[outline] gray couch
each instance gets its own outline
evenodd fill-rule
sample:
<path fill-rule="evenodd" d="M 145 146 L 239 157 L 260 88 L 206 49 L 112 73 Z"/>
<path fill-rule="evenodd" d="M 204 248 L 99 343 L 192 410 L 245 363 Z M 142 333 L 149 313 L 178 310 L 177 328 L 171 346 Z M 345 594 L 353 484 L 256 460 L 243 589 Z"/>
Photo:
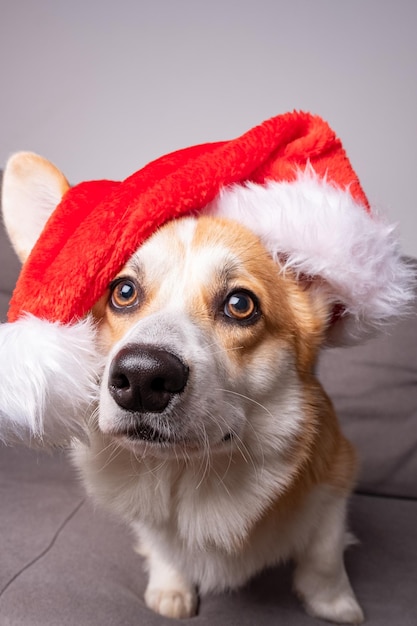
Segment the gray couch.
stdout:
<path fill-rule="evenodd" d="M 131 549 L 132 540 L 127 529 L 102 511 L 96 510 L 86 498 L 64 451 L 52 454 L 2 446 L 0 450 L 0 626 L 124 626 L 171 625 L 176 622 L 153 614 L 144 604 L 143 597 L 146 580 L 139 557 Z M 338 410 L 345 431 L 358 448 L 362 464 L 357 490 L 351 501 L 350 524 L 360 543 L 347 549 L 346 561 L 351 580 L 370 626 L 417 626 L 417 317 L 415 313 L 391 329 L 390 333 L 356 348 L 330 350 L 324 354 L 320 366 L 320 375 Z M 304 626 L 325 623 L 307 616 L 291 589 L 291 564 L 263 573 L 238 593 L 203 597 L 198 616 L 189 621 L 190 625 L 251 626 Z M 0 227 L 0 320 L 5 321 L 8 301 L 20 267 Z"/>

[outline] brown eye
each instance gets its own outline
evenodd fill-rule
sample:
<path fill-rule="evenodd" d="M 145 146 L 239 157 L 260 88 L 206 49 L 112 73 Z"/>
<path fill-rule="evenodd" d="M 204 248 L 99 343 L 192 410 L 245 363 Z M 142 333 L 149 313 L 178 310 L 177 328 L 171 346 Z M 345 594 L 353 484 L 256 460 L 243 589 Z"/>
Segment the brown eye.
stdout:
<path fill-rule="evenodd" d="M 231 319 L 244 322 L 253 321 L 259 316 L 259 310 L 258 301 L 254 295 L 245 291 L 235 291 L 227 296 L 224 306 L 224 314 Z"/>
<path fill-rule="evenodd" d="M 134 281 L 129 279 L 120 279 L 111 285 L 110 290 L 111 288 L 110 304 L 112 308 L 117 310 L 126 309 L 130 309 L 137 306 L 139 299 L 138 289 Z"/>

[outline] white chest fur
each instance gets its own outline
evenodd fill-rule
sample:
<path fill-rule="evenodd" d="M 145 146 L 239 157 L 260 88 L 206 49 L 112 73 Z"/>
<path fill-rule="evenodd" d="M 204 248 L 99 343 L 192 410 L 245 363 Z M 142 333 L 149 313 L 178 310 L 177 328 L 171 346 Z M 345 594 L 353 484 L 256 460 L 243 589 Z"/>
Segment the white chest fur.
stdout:
<path fill-rule="evenodd" d="M 93 497 L 128 521 L 138 534 L 141 552 L 147 555 L 151 547 L 173 563 L 181 563 L 181 569 L 187 572 L 191 582 L 198 585 L 202 591 L 238 586 L 264 567 L 288 558 L 304 545 L 327 496 L 323 490 L 315 490 L 298 511 L 287 511 L 280 516 L 267 514 L 291 480 L 292 466 L 280 460 L 277 452 L 270 455 L 264 451 L 234 449 L 229 455 L 214 455 L 201 459 L 178 460 L 144 459 L 139 461 L 127 450 L 103 445 L 102 435 L 93 435 L 90 448 L 80 447 L 75 451 L 76 464 L 81 468 L 87 487 Z"/>

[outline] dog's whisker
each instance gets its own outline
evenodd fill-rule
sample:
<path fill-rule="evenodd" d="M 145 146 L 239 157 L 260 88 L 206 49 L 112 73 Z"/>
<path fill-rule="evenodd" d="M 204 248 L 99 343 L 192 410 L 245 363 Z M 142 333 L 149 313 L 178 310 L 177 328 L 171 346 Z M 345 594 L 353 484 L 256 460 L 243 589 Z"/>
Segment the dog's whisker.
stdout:
<path fill-rule="evenodd" d="M 95 453 L 94 458 L 98 460 L 100 456 L 107 454 L 107 452 L 118 445 L 116 441 L 112 440 L 108 442 L 108 444 L 101 448 L 100 449 L 99 451 Z"/>
<path fill-rule="evenodd" d="M 254 404 L 266 412 L 269 417 L 273 418 L 273 414 L 264 405 L 250 397 L 243 394 L 229 389 L 223 388 L 219 388 L 214 391 L 217 391 L 231 394 L 242 398 Z"/>
<path fill-rule="evenodd" d="M 202 474 L 200 479 L 195 488 L 197 491 L 208 475 L 211 467 L 211 451 L 209 439 L 204 424 L 201 424 L 200 429 L 202 433 L 203 449 L 203 453 L 200 465 L 198 471 L 199 473 L 202 469 Z"/>
<path fill-rule="evenodd" d="M 92 429 L 93 429 L 98 420 L 99 410 L 99 405 L 92 401 L 89 406 L 87 410 L 87 415 L 86 420 L 85 418 L 87 428 Z M 92 410 L 90 409 L 94 406 Z"/>
<path fill-rule="evenodd" d="M 253 425 L 252 425 L 249 420 L 246 424 L 246 428 L 249 428 L 252 432 L 257 442 L 257 445 L 256 449 L 258 454 L 260 454 L 260 462 L 255 462 L 253 455 L 250 451 L 248 447 L 240 436 L 236 432 L 235 437 L 237 442 L 237 446 L 243 458 L 245 458 L 243 451 L 244 450 L 248 456 L 251 464 L 254 470 L 258 477 L 262 475 L 262 473 L 265 463 L 265 458 L 263 446 L 263 443 L 260 438 L 259 435 Z"/>
<path fill-rule="evenodd" d="M 108 456 L 105 463 L 99 467 L 99 471 L 102 472 L 110 465 L 114 462 L 119 455 L 123 452 L 123 448 L 118 444 L 116 442 L 112 442 L 112 444 L 110 444 L 106 447 L 106 451 L 111 450 L 111 451 Z M 98 454 L 96 458 L 99 456 Z M 113 450 L 110 449 L 113 448 Z"/>
<path fill-rule="evenodd" d="M 220 347 L 216 350 L 210 351 L 210 356 L 214 356 L 217 354 L 222 354 L 237 351 L 244 349 L 244 346 L 236 346 L 228 348 Z"/>
<path fill-rule="evenodd" d="M 208 350 L 213 347 L 219 348 L 218 350 L 214 351 L 210 351 L 211 356 L 212 355 L 218 353 L 231 352 L 229 351 L 239 350 L 243 349 L 243 346 L 237 346 L 226 348 L 222 346 L 219 346 L 219 342 L 218 341 L 214 341 L 212 342 L 207 344 L 206 343 L 204 347 Z"/>
<path fill-rule="evenodd" d="M 194 489 L 198 490 L 204 481 L 207 474 L 208 467 L 209 461 L 209 453 L 203 434 L 202 438 L 203 442 L 203 451 L 200 459 L 199 460 L 199 465 L 196 471 L 196 477 L 201 476 Z"/>
<path fill-rule="evenodd" d="M 213 466 L 212 471 L 218 479 L 219 483 L 226 492 L 231 499 L 232 495 L 229 488 L 228 487 L 225 482 L 226 472 L 221 476 L 216 470 Z"/>
<path fill-rule="evenodd" d="M 206 439 L 207 445 L 207 461 L 210 465 L 206 465 L 204 473 L 197 487 L 199 487 L 210 470 L 219 478 L 220 483 L 226 487 L 225 480 L 231 466 L 233 458 L 233 445 L 229 445 L 228 461 L 226 467 L 221 475 L 214 469 L 214 466 L 210 466 L 212 457 L 210 445 L 208 438 Z M 207 416 L 211 418 L 219 428 L 222 435 L 224 430 L 220 426 L 220 421 L 222 421 L 232 436 L 230 441 L 234 440 L 241 441 L 237 434 L 230 426 L 225 418 L 219 414 L 216 416 L 207 411 Z M 238 445 L 237 446 L 239 452 L 246 462 L 249 462 L 244 455 Z M 249 451 L 247 451 L 250 458 L 251 465 L 256 466 Z M 243 441 L 241 446 L 245 447 Z"/>
<path fill-rule="evenodd" d="M 207 448 L 207 460 L 210 466 L 206 467 L 206 471 L 205 475 L 208 475 L 209 471 L 212 471 L 215 476 L 219 479 L 219 484 L 225 489 L 229 496 L 231 496 L 230 492 L 225 482 L 228 473 L 231 466 L 232 461 L 233 457 L 233 447 L 231 444 L 229 448 L 228 461 L 226 468 L 221 475 L 215 468 L 214 465 L 210 465 L 212 457 L 210 445 L 208 438 L 206 436 Z M 208 413 L 209 417 L 210 417 L 217 422 L 219 419 L 223 421 L 226 426 L 228 426 L 227 421 L 220 415 L 215 418 L 212 414 Z M 200 486 L 202 481 L 201 480 L 198 486 Z M 220 425 L 218 424 L 218 425 L 220 429 Z"/>
<path fill-rule="evenodd" d="M 232 463 L 233 457 L 233 446 L 231 442 L 230 443 L 229 448 L 228 461 L 227 465 L 225 468 L 220 480 L 221 484 L 225 484 L 224 482 L 229 471 Z M 233 435 L 233 430 L 232 433 Z"/>
<path fill-rule="evenodd" d="M 159 486 L 161 479 L 161 475 L 160 473 L 168 461 L 165 459 L 161 459 L 159 463 L 154 464 L 154 462 L 148 460 L 146 453 L 146 447 L 143 455 L 139 460 L 139 462 L 145 464 L 147 471 L 145 472 L 141 471 L 141 476 L 148 475 L 152 475 L 156 480 Z"/>
<path fill-rule="evenodd" d="M 133 461 L 133 458 L 131 457 L 132 476 L 136 477 L 138 475 L 139 471 L 139 467 L 141 463 L 143 463 L 144 459 L 143 454 L 140 456 L 138 455 L 138 451 L 134 449 L 132 452 L 133 452 L 133 456 L 135 461 L 136 461 L 136 467 Z"/>
<path fill-rule="evenodd" d="M 246 464 L 250 464 L 253 468 L 255 472 L 258 477 L 262 474 L 262 470 L 265 461 L 263 452 L 262 445 L 259 445 L 258 448 L 261 453 L 261 462 L 260 464 L 255 461 L 253 454 L 243 440 L 235 430 L 231 428 L 230 432 L 232 436 L 231 440 L 235 442 L 236 447 Z M 256 431 L 250 423 L 248 423 L 254 434 L 256 439 L 259 439 Z M 220 415 L 218 415 L 217 418 L 223 421 L 226 426 L 229 426 L 226 420 Z M 226 406 L 230 403 L 225 402 Z M 234 407 L 230 404 L 229 406 Z M 229 465 L 230 468 L 230 462 Z"/>

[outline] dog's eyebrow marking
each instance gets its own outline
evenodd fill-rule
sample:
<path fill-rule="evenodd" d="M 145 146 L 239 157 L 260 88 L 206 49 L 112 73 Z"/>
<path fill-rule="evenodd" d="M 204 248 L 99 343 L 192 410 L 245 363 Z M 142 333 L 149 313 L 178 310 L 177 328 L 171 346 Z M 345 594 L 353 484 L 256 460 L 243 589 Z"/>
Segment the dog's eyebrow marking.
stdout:
<path fill-rule="evenodd" d="M 229 266 L 231 267 L 226 267 L 218 269 L 216 273 L 216 280 L 222 287 L 227 288 L 230 283 L 237 278 L 237 272 L 235 267 Z"/>
<path fill-rule="evenodd" d="M 119 274 L 119 275 L 123 275 L 127 273 L 131 273 L 135 275 L 135 277 L 141 280 L 144 278 L 145 273 L 143 264 L 135 253 L 129 260 Z"/>
<path fill-rule="evenodd" d="M 216 269 L 216 278 L 219 283 L 226 287 L 232 282 L 237 280 L 242 277 L 247 277 L 248 273 L 243 265 L 237 258 L 229 257 L 221 267 Z"/>

